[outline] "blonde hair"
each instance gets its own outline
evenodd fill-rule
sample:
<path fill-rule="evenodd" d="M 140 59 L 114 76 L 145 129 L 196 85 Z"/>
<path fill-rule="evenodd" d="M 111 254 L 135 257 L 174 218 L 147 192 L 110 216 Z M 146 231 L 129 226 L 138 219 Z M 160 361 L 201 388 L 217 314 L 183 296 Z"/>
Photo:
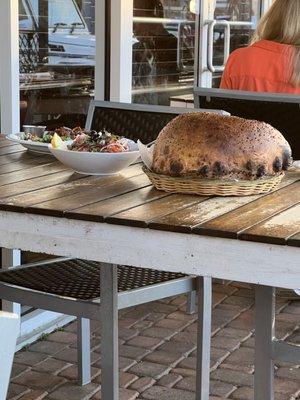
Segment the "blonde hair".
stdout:
<path fill-rule="evenodd" d="M 300 86 L 300 0 L 275 0 L 270 8 L 267 12 L 261 19 L 252 40 L 252 44 L 263 39 L 294 46 L 294 50 L 291 54 L 291 68 L 292 72 L 290 78 L 290 82 L 296 87 Z"/>

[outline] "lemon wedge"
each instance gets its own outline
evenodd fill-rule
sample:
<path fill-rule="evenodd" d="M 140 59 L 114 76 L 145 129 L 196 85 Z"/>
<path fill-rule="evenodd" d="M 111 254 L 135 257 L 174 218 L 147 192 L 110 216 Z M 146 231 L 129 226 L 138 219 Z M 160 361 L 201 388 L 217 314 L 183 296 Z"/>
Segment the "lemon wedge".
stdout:
<path fill-rule="evenodd" d="M 54 133 L 54 134 L 51 141 L 52 148 L 57 149 L 67 149 L 67 145 L 66 144 L 57 133 Z"/>

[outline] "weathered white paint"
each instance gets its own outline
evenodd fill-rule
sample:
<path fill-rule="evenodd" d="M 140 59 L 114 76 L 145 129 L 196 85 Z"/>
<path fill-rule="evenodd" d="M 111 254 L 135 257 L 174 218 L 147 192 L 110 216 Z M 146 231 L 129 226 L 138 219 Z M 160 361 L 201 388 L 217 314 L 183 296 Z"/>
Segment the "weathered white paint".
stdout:
<path fill-rule="evenodd" d="M 0 351 L 0 400 L 5 400 L 6 398 L 12 366 L 14 352 L 16 347 L 16 342 L 19 331 L 19 316 L 15 314 L 2 312 L 0 310 L 0 344 L 1 342 Z"/>
<path fill-rule="evenodd" d="M 285 288 L 298 289 L 300 285 L 300 248 L 202 236 L 130 227 L 100 223 L 80 221 L 26 214 L 20 214 L 8 212 L 0 212 L 0 245 L 7 247 L 18 247 L 26 250 L 93 260 L 116 264 L 121 264 L 159 269 L 218 278 Z"/>
<path fill-rule="evenodd" d="M 110 97 L 110 101 L 117 101 L 131 103 L 132 85 L 132 56 L 133 34 L 133 0 L 111 0 L 111 46 Z"/>
<path fill-rule="evenodd" d="M 20 120 L 19 111 L 19 58 L 19 26 L 18 1 L 14 0 L 0 0 L 0 56 L 1 63 L 0 74 L 0 88 L 1 110 L 1 133 L 15 133 L 19 131 Z"/>

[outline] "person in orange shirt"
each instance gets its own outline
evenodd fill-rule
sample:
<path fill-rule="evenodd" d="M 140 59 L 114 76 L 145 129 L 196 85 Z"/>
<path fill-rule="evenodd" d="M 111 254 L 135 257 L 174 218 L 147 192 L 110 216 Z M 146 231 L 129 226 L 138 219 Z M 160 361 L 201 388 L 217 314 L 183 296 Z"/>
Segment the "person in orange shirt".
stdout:
<path fill-rule="evenodd" d="M 275 0 L 268 12 L 264 15 L 259 24 L 250 46 L 236 50 L 231 54 L 227 62 L 222 78 L 220 87 L 224 89 L 279 93 L 300 94 L 300 0 Z"/>

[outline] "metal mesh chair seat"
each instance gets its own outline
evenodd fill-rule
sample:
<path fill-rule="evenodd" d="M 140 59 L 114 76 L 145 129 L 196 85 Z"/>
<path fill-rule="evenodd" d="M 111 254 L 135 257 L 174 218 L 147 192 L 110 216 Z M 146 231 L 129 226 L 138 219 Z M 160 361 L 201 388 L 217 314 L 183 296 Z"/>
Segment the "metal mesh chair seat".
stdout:
<path fill-rule="evenodd" d="M 64 260 L 19 268 L 13 270 L 0 273 L 0 282 L 4 282 L 13 285 L 55 295 L 84 300 L 92 300 L 100 297 L 100 273 L 101 263 L 92 261 L 88 261 L 76 259 Z M 184 277 L 185 275 L 177 273 L 159 271 L 155 270 L 125 266 L 118 266 L 118 291 L 122 292 L 156 284 Z"/>

